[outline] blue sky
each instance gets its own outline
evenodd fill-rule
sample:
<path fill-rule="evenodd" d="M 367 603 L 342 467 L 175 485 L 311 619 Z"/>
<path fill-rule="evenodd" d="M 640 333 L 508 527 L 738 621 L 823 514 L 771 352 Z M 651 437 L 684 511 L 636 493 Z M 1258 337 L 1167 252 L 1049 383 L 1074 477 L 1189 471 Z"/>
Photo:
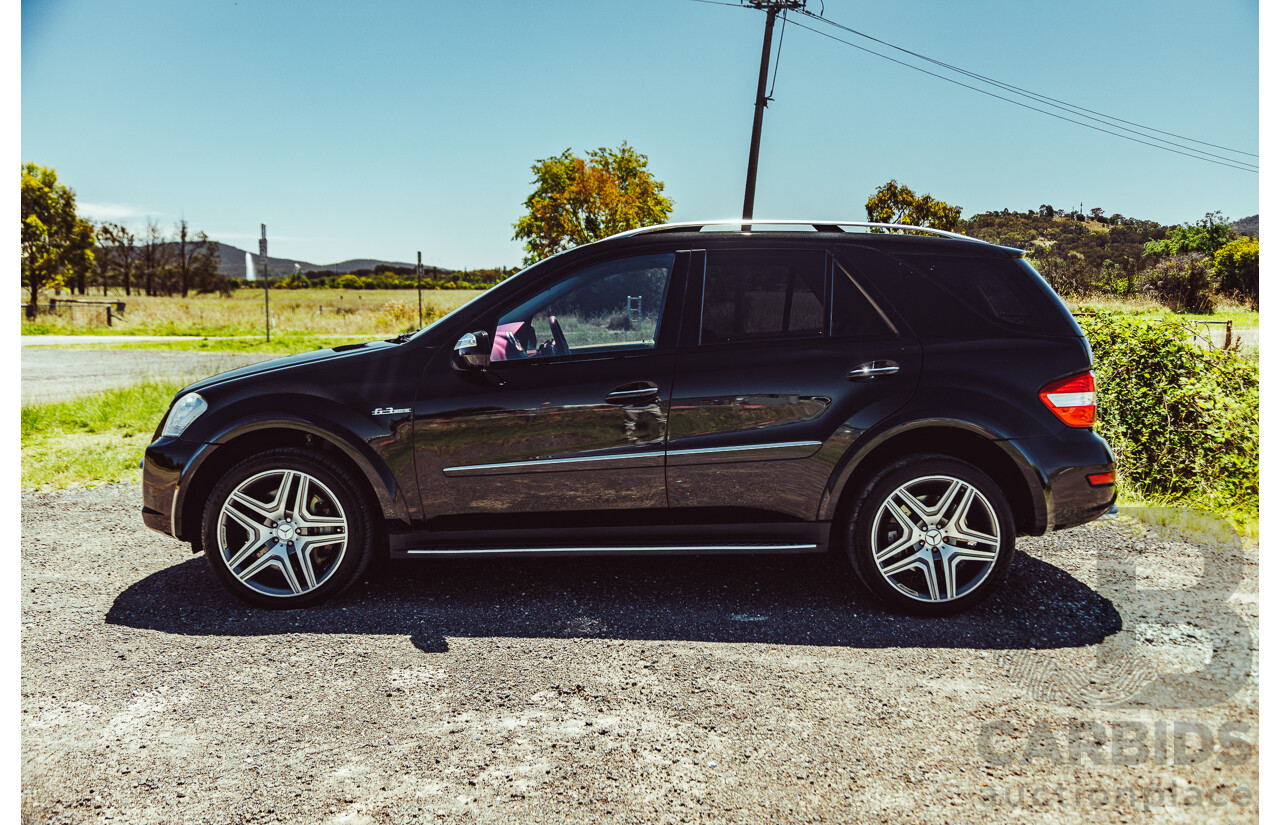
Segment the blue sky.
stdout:
<path fill-rule="evenodd" d="M 22 3 L 21 159 L 55 167 L 90 215 L 139 224 L 149 215 L 169 227 L 181 216 L 223 242 L 254 248 L 259 222 L 269 224 L 272 255 L 324 263 L 362 256 L 409 261 L 420 248 L 428 262 L 456 268 L 517 264 L 522 252 L 511 236 L 538 157 L 627 141 L 649 157 L 681 220 L 737 216 L 740 209 L 764 17 L 761 12 L 682 0 L 517 3 L 491 2 L 294 3 L 212 0 L 195 3 L 49 0 Z M 965 216 L 990 209 L 1079 206 L 1173 223 L 1193 220 L 1214 209 L 1236 219 L 1258 212 L 1258 175 L 1171 154 L 1047 117 L 907 69 L 790 25 L 781 42 L 780 71 L 765 119 L 755 213 L 763 217 L 863 218 L 866 197 L 889 178 L 963 207 Z M 1259 153 L 1258 4 L 1239 0 L 1067 4 L 1018 1 L 881 3 L 825 0 L 826 17 L 903 47 L 1071 103 L 1222 146 Z"/>

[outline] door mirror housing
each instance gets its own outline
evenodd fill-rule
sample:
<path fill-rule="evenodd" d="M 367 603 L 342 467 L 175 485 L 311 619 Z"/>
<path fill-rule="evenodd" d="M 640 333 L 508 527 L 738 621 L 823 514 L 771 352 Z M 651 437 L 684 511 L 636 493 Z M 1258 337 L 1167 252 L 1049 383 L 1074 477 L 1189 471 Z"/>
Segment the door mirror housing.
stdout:
<path fill-rule="evenodd" d="M 454 347 L 453 356 L 454 365 L 460 369 L 475 370 L 483 370 L 488 368 L 490 364 L 491 346 L 489 333 L 482 331 L 477 331 L 465 334 L 459 338 Z"/>

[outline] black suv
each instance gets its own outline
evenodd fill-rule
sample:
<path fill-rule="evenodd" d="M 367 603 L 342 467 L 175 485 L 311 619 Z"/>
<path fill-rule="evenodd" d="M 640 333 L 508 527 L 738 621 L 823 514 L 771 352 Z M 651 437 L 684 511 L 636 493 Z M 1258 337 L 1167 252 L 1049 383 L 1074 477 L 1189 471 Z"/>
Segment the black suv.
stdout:
<path fill-rule="evenodd" d="M 144 520 L 149 527 L 191 543 L 232 593 L 258 606 L 295 608 L 330 598 L 351 584 L 374 556 L 775 553 L 842 551 L 870 591 L 894 608 L 937 615 L 969 607 L 994 591 L 1011 565 L 1015 538 L 1083 524 L 1109 511 L 1115 498 L 1114 457 L 1093 429 L 1094 391 L 1090 345 L 1059 298 L 1018 251 L 946 232 L 874 223 L 742 222 L 660 225 L 628 232 L 542 260 L 415 334 L 284 358 L 206 378 L 179 393 L 144 457 Z"/>

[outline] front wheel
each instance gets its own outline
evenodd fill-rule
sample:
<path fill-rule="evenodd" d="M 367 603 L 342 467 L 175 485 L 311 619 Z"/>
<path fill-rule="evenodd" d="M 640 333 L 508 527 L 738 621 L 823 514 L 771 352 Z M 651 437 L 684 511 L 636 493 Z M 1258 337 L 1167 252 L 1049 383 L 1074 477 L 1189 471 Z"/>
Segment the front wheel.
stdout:
<path fill-rule="evenodd" d="M 1015 536 L 1012 512 L 1004 493 L 985 473 L 968 463 L 947 456 L 921 455 L 895 462 L 874 478 L 855 506 L 846 544 L 855 572 L 873 594 L 894 608 L 920 615 L 943 615 L 961 611 L 985 599 L 1001 584 L 1013 559 Z"/>
<path fill-rule="evenodd" d="M 205 506 L 202 537 L 207 561 L 215 574 L 232 593 L 255 606 L 278 608 L 302 607 L 331 598 L 353 583 L 366 567 L 372 553 L 373 522 L 371 510 L 356 481 L 346 469 L 317 454 L 288 447 L 270 451 L 238 463 L 215 485 Z"/>

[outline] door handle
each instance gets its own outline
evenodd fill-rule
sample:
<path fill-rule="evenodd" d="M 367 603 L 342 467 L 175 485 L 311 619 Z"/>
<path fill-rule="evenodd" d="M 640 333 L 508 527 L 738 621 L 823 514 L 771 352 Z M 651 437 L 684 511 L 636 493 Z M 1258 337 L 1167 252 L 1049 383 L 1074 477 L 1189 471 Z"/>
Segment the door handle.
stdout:
<path fill-rule="evenodd" d="M 877 360 L 864 363 L 851 370 L 847 376 L 848 380 L 860 382 L 877 380 L 889 377 L 899 372 L 901 366 L 896 362 L 889 360 Z"/>
<path fill-rule="evenodd" d="M 626 405 L 649 401 L 657 397 L 660 389 L 655 385 L 645 383 L 636 385 L 625 385 L 605 395 L 605 401 L 610 404 Z"/>

